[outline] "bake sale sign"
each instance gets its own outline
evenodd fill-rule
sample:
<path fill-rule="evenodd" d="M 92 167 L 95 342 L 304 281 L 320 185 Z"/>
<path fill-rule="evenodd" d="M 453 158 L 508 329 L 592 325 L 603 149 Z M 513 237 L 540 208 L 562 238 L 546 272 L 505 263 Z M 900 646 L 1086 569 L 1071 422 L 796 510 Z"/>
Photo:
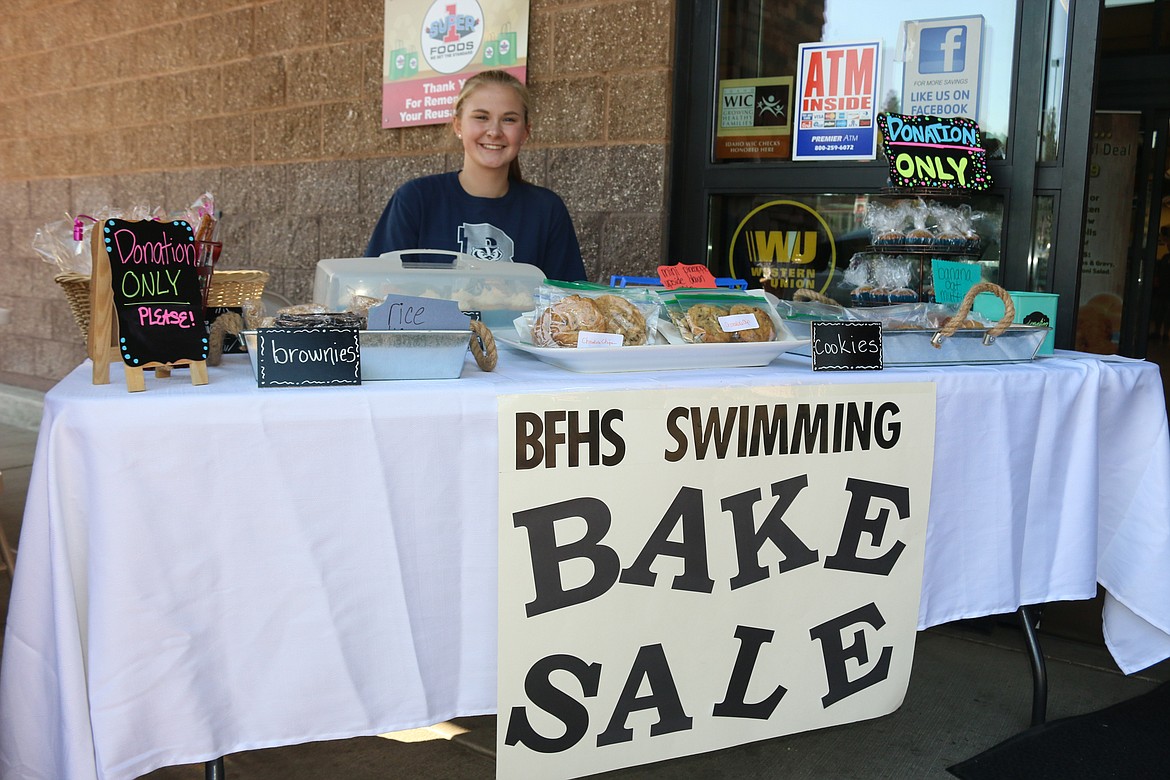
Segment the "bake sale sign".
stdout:
<path fill-rule="evenodd" d="M 798 46 L 798 83 L 796 97 L 796 119 L 793 132 L 793 160 L 818 160 L 831 159 L 870 160 L 876 157 L 876 118 L 880 78 L 881 42 L 861 43 L 805 43 Z"/>
<path fill-rule="evenodd" d="M 917 627 L 934 446 L 935 390 L 932 382 L 612 391 L 501 396 L 499 404 L 498 778 L 572 778 L 888 714 L 899 707 L 907 690 Z"/>

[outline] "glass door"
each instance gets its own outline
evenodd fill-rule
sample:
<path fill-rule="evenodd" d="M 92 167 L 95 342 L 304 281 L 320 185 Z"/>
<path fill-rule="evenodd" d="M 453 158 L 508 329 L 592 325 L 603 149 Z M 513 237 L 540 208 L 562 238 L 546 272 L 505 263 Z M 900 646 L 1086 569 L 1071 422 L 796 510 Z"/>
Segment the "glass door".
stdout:
<path fill-rule="evenodd" d="M 1064 88 L 1081 59 L 1062 56 L 1068 46 L 1088 46 L 1088 82 L 1092 79 L 1095 3 L 1076 3 L 1077 19 L 1059 3 L 1021 3 L 1016 0 L 983 0 L 948 4 L 944 15 L 936 3 L 907 1 L 883 6 L 862 0 L 728 0 L 712 3 L 679 0 L 670 218 L 669 260 L 707 264 L 717 275 L 737 277 L 788 298 L 804 287 L 840 299 L 848 294 L 847 273 L 857 254 L 872 247 L 872 201 L 889 197 L 889 166 L 875 141 L 874 116 L 880 112 L 973 118 L 983 133 L 993 187 L 961 202 L 939 197 L 942 208 L 965 214 L 980 238 L 977 257 L 984 277 L 1014 289 L 1054 290 L 1062 279 L 1057 268 L 1078 258 L 1089 110 Z M 1051 232 L 1039 243 L 1032 224 L 1044 218 Z M 1045 192 L 1038 187 L 1040 165 L 1060 171 L 1044 177 Z M 1068 302 L 1076 298 L 1074 272 Z"/>

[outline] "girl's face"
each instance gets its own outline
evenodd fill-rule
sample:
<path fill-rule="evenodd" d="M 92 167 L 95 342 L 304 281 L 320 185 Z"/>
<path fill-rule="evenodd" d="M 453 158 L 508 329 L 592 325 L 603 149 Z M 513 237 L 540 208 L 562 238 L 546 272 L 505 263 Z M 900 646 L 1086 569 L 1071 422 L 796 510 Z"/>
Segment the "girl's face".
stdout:
<path fill-rule="evenodd" d="M 465 156 L 464 168 L 472 165 L 488 169 L 507 169 L 530 134 L 525 120 L 523 103 L 514 88 L 505 84 L 482 84 L 465 98 L 460 115 L 455 117 L 453 123 L 456 135 L 461 138 Z"/>

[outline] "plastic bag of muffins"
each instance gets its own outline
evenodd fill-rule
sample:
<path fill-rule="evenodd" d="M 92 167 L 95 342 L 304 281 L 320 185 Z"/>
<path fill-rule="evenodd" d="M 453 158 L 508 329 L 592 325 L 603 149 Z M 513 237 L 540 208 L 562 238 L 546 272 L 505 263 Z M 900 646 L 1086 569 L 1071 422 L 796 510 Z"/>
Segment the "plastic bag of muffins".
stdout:
<path fill-rule="evenodd" d="M 979 252 L 981 239 L 977 226 L 979 222 L 990 219 L 986 213 L 974 210 L 967 203 L 955 206 L 917 199 L 887 203 L 874 202 L 869 204 L 865 216 L 865 224 L 870 229 L 873 246 L 890 250 L 905 249 L 940 249 L 950 251 Z"/>
<path fill-rule="evenodd" d="M 854 255 L 842 277 L 842 284 L 848 290 L 851 306 L 878 306 L 916 302 L 921 299 L 917 288 L 922 284 L 919 277 L 920 259 L 894 255 L 859 253 Z"/>
<path fill-rule="evenodd" d="M 658 292 L 658 296 L 666 312 L 684 342 L 693 344 L 765 342 L 786 339 L 788 334 L 779 318 L 766 298 L 746 290 L 671 290 Z"/>
<path fill-rule="evenodd" d="M 831 305 L 815 301 L 792 301 L 782 300 L 777 305 L 778 313 L 784 320 L 799 324 L 798 330 L 803 331 L 809 322 L 816 321 L 845 322 L 881 322 L 883 330 L 939 330 L 958 314 L 958 308 L 954 306 L 925 302 L 854 308 Z M 996 323 L 976 312 L 969 312 L 958 326 L 965 329 L 986 329 Z"/>
<path fill-rule="evenodd" d="M 652 342 L 657 329 L 659 305 L 654 292 L 647 288 L 615 288 L 587 282 L 563 282 L 548 280 L 535 291 L 536 308 L 531 330 L 532 344 L 537 347 L 622 346 L 639 346 Z"/>

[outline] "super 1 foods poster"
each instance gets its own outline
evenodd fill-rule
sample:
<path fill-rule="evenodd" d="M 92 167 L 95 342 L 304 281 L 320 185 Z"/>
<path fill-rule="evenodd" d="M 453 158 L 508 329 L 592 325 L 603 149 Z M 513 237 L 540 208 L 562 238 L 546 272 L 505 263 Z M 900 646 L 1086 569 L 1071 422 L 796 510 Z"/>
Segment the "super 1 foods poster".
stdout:
<path fill-rule="evenodd" d="M 529 2 L 522 0 L 385 0 L 382 128 L 443 124 L 450 120 L 454 102 L 465 79 L 483 70 L 504 69 L 525 82 L 529 17 Z"/>

